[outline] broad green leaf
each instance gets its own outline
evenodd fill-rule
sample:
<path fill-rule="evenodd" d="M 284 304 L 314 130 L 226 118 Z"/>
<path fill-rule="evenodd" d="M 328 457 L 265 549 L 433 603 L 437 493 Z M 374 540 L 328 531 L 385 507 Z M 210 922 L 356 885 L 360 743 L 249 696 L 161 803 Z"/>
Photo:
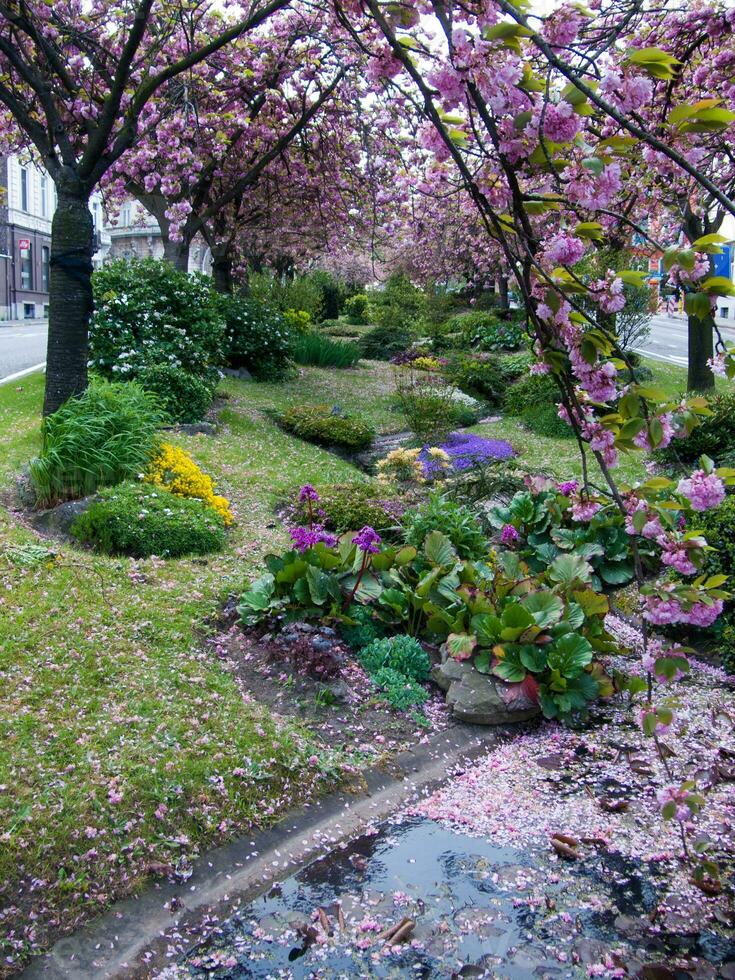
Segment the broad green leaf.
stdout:
<path fill-rule="evenodd" d="M 537 626 L 546 627 L 556 623 L 561 618 L 563 607 L 562 600 L 556 595 L 550 592 L 536 592 L 528 595 L 521 601 L 521 605 L 532 615 Z"/>
<path fill-rule="evenodd" d="M 452 657 L 459 660 L 467 660 L 472 654 L 476 645 L 476 639 L 474 635 L 465 633 L 451 633 L 448 637 L 446 642 L 448 650 Z"/>
<path fill-rule="evenodd" d="M 549 667 L 567 678 L 575 677 L 593 660 L 593 648 L 586 638 L 578 634 L 571 633 L 560 637 L 547 653 Z"/>
<path fill-rule="evenodd" d="M 455 562 L 457 558 L 457 554 L 451 541 L 446 535 L 437 530 L 433 530 L 426 536 L 423 549 L 426 556 L 430 561 L 440 566 L 446 566 Z"/>

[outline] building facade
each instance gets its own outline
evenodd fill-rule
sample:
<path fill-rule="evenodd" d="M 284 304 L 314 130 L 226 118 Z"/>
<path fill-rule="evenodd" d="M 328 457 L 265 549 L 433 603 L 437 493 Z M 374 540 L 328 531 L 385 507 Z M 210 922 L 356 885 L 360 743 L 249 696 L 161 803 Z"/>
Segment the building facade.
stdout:
<path fill-rule="evenodd" d="M 56 191 L 52 180 L 46 173 L 30 162 L 25 162 L 16 156 L 0 157 L 0 321 L 47 318 L 48 312 L 51 242 L 51 222 L 56 206 Z M 103 226 L 101 201 L 95 195 L 90 206 L 93 217 L 97 247 L 93 261 L 98 266 L 104 259 L 109 246 L 109 236 Z"/>
<path fill-rule="evenodd" d="M 105 219 L 105 230 L 110 242 L 108 258 L 147 258 L 162 259 L 164 255 L 164 248 L 159 226 L 155 218 L 140 205 L 136 200 L 132 198 L 123 202 L 116 217 Z M 211 273 L 211 258 L 209 248 L 202 242 L 196 239 L 190 248 L 188 271 Z"/>

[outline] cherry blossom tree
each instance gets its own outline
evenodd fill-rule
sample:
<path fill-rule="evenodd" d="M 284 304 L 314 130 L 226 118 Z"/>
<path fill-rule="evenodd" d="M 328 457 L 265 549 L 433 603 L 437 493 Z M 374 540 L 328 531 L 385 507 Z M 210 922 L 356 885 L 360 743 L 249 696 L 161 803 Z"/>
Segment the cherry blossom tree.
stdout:
<path fill-rule="evenodd" d="M 57 189 L 58 205 L 52 224 L 49 333 L 44 413 L 52 412 L 70 396 L 83 390 L 87 383 L 87 338 L 92 301 L 91 284 L 93 226 L 88 206 L 89 197 L 109 169 L 137 142 L 154 131 L 162 120 L 152 101 L 160 90 L 239 39 L 264 37 L 271 17 L 287 6 L 288 0 L 256 1 L 247 6 L 222 8 L 208 2 L 162 4 L 159 0 L 94 0 L 65 0 L 51 5 L 39 0 L 24 0 L 20 3 L 0 3 L 0 104 L 4 109 L 1 125 L 5 151 L 31 152 L 49 173 Z"/>

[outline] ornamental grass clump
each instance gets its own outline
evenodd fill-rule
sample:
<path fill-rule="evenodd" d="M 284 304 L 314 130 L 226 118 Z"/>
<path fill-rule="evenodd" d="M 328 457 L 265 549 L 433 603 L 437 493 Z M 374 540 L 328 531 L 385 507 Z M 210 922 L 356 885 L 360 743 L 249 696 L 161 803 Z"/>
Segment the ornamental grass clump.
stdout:
<path fill-rule="evenodd" d="M 203 472 L 187 452 L 169 443 L 161 443 L 153 455 L 145 472 L 144 481 L 166 490 L 179 497 L 196 498 L 215 511 L 221 518 L 225 527 L 233 526 L 235 520 L 228 501 L 225 497 L 215 493 L 215 484 L 211 477 Z"/>
<path fill-rule="evenodd" d="M 165 418 L 155 397 L 133 382 L 112 384 L 95 380 L 82 395 L 70 399 L 42 422 L 42 452 L 29 463 L 30 479 L 38 507 L 48 507 L 65 500 L 79 498 L 93 493 L 100 487 L 113 485 L 134 477 L 145 468 L 154 446 L 156 431 Z"/>
<path fill-rule="evenodd" d="M 322 367 L 348 368 L 355 365 L 360 357 L 360 347 L 354 343 L 331 339 L 323 334 L 313 331 L 300 334 L 294 341 L 292 355 L 295 362 L 299 364 Z"/>
<path fill-rule="evenodd" d="M 404 635 L 398 635 L 375 640 L 360 651 L 359 658 L 362 665 L 367 672 L 372 675 L 384 668 L 389 668 L 416 682 L 422 683 L 429 679 L 431 667 L 429 656 L 416 638 Z"/>

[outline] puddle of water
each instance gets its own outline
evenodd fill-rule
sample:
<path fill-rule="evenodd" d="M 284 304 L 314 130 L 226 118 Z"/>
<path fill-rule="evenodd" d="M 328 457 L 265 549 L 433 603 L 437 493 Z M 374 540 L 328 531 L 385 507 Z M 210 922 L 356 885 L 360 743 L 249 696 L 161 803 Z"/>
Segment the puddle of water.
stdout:
<path fill-rule="evenodd" d="M 309 865 L 240 912 L 184 957 L 176 974 L 181 977 L 252 978 L 306 978 L 495 977 L 505 980 L 587 976 L 587 964 L 600 961 L 609 948 L 626 946 L 615 924 L 621 914 L 634 921 L 655 906 L 659 898 L 654 873 L 619 855 L 606 854 L 590 864 L 565 866 L 564 873 L 548 858 L 456 833 L 430 820 L 421 818 L 382 826 L 377 834 L 363 836 Z M 667 949 L 662 939 L 647 948 L 655 959 L 665 952 L 690 952 L 717 963 L 734 957 L 735 947 L 712 934 L 678 938 L 680 943 Z M 399 947 L 387 947 L 377 934 L 406 915 L 417 922 L 410 941 Z M 313 915 L 319 907 L 326 911 L 333 933 L 325 943 Z M 347 924 L 342 932 L 338 925 L 338 904 Z"/>

